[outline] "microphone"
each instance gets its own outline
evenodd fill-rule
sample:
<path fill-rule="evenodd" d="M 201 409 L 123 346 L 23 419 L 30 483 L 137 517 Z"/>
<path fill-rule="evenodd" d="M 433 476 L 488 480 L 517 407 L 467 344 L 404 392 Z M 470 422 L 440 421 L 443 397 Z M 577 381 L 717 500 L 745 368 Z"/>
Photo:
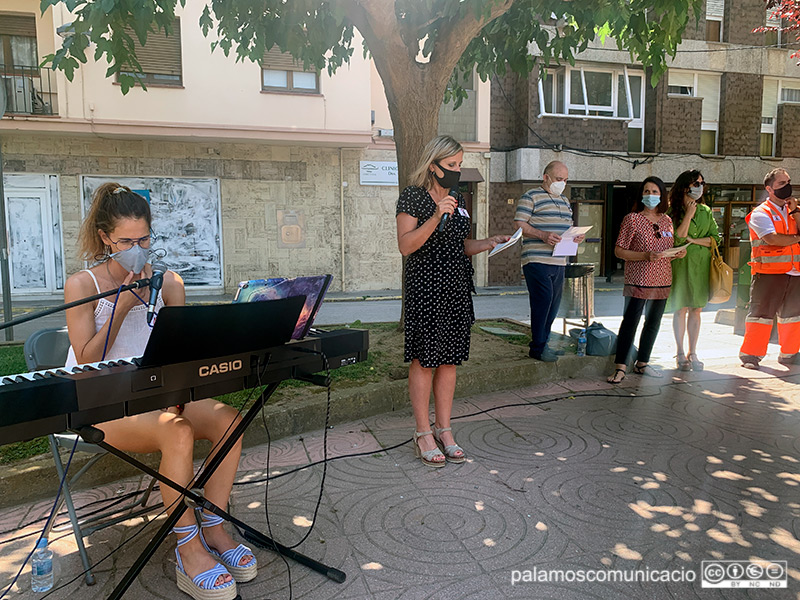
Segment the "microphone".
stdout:
<path fill-rule="evenodd" d="M 154 314 L 159 291 L 161 290 L 163 282 L 163 276 L 167 269 L 163 263 L 158 262 L 152 264 L 152 274 L 150 278 L 150 297 L 146 317 L 148 326 L 151 324 Z"/>
<path fill-rule="evenodd" d="M 438 229 L 441 233 L 443 231 L 450 215 L 446 212 L 442 217 Z M 458 190 L 455 188 L 451 188 L 448 195 L 452 197 L 458 201 Z"/>

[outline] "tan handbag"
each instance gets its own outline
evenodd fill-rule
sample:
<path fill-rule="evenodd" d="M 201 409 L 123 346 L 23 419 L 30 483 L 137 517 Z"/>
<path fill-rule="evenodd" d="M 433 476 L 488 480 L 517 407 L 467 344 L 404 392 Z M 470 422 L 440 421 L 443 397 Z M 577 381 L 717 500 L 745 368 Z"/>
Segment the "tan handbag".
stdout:
<path fill-rule="evenodd" d="M 709 275 L 709 303 L 715 304 L 727 302 L 730 298 L 732 294 L 733 276 L 733 269 L 724 262 L 718 248 L 715 238 L 711 236 L 711 259 Z"/>

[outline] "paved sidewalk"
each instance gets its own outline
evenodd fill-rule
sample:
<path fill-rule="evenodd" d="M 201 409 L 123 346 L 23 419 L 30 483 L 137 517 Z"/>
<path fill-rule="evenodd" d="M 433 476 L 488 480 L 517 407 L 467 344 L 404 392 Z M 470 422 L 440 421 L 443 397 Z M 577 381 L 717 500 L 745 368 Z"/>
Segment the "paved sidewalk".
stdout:
<path fill-rule="evenodd" d="M 454 429 L 471 460 L 436 470 L 423 467 L 408 444 L 387 452 L 382 449 L 408 440 L 412 429 L 410 410 L 381 415 L 329 429 L 328 456 L 368 455 L 329 462 L 317 523 L 299 551 L 348 573 L 346 583 L 338 584 L 293 562 L 288 569 L 275 553 L 258 550 L 259 578 L 239 587 L 243 599 L 290 598 L 308 599 L 617 599 L 800 599 L 800 367 L 785 368 L 768 359 L 765 371 L 751 372 L 734 365 L 724 356 L 715 356 L 709 344 L 704 373 L 666 372 L 662 381 L 632 375 L 616 388 L 600 380 L 576 380 L 469 398 L 456 403 Z M 268 510 L 273 537 L 289 546 L 309 531 L 323 471 L 319 465 L 275 480 L 269 485 Z M 90 589 L 78 580 L 50 597 L 105 598 L 160 522 L 158 517 L 140 535 L 143 519 L 135 519 L 89 536 L 90 557 L 96 561 L 126 541 L 126 546 L 97 568 L 98 584 Z M 788 561 L 788 589 L 758 590 L 700 589 L 701 560 Z M 30 548 L 50 500 L 0 512 L 0 591 L 5 589 Z M 604 580 L 615 570 L 671 570 L 695 582 L 512 583 L 512 573 L 536 570 L 540 578 L 545 570 L 597 571 Z M 162 546 L 126 595 L 126 599 L 187 598 L 175 589 L 173 542 Z M 274 443 L 269 451 L 271 474 L 276 475 L 322 457 L 322 430 Z M 266 531 L 264 483 L 235 486 L 231 511 L 252 525 Z M 54 546 L 60 556 L 62 584 L 81 571 L 71 535 L 63 529 Z M 267 447 L 251 448 L 241 460 L 240 483 L 264 477 Z M 76 494 L 82 505 L 141 486 L 142 480 L 132 480 Z M 9 597 L 32 599 L 27 571 Z"/>

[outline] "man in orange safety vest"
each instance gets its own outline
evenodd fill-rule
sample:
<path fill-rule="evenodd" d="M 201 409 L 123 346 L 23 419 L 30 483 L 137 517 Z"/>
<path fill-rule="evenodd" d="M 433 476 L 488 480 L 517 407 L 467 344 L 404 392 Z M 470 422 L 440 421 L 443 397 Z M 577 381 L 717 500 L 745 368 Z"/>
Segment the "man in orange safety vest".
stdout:
<path fill-rule="evenodd" d="M 765 357 L 774 319 L 778 317 L 778 333 L 781 349 L 778 361 L 783 364 L 799 364 L 798 355 L 800 348 L 800 234 L 800 213 L 797 200 L 792 195 L 792 188 L 788 172 L 780 167 L 771 171 L 765 176 L 764 185 L 769 197 L 746 216 L 746 221 L 750 232 L 752 281 L 750 292 L 750 309 L 746 319 L 744 340 L 740 350 L 740 359 L 744 367 L 758 370 L 760 361 Z"/>

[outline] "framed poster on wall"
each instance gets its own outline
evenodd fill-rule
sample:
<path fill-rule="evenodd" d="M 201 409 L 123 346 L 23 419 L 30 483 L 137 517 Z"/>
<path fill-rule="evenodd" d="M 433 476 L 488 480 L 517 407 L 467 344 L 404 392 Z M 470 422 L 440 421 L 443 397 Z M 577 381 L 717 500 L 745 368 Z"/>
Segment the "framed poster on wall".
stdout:
<path fill-rule="evenodd" d="M 81 180 L 81 203 L 82 217 L 87 214 L 94 191 L 103 183 L 113 181 L 137 191 L 148 191 L 152 217 L 153 242 L 151 249 L 164 251 L 163 261 L 167 267 L 180 275 L 188 287 L 223 288 L 222 259 L 222 239 L 219 179 L 212 178 L 83 176 Z"/>

